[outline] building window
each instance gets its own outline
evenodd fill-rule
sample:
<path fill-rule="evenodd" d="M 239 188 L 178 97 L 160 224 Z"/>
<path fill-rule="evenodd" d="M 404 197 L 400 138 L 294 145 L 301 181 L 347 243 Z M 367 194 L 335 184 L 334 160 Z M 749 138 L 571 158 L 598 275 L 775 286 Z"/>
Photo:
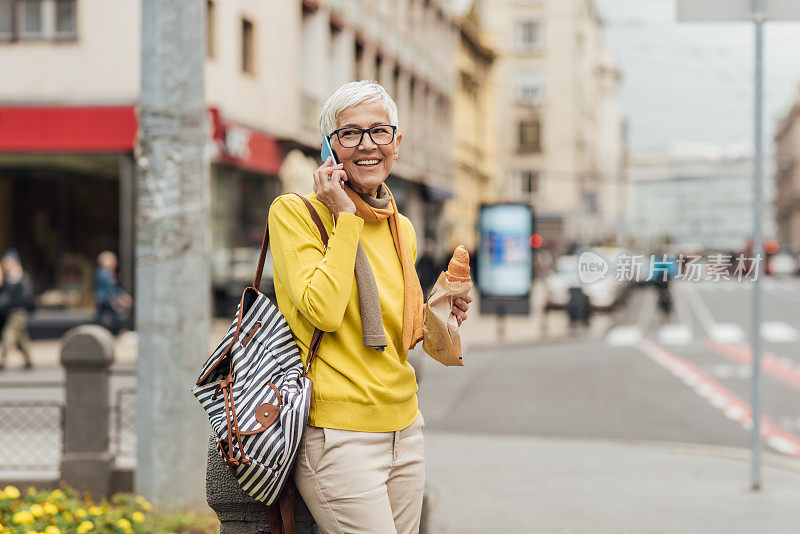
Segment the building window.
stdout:
<path fill-rule="evenodd" d="M 596 215 L 598 212 L 598 198 L 596 192 L 582 192 L 582 202 L 584 210 L 589 214 Z"/>
<path fill-rule="evenodd" d="M 0 0 L 0 40 L 10 41 L 19 40 L 53 40 L 74 39 L 76 35 L 76 0 Z"/>
<path fill-rule="evenodd" d="M 5 40 L 11 40 L 13 37 L 13 16 L 14 0 L 0 0 L 0 39 Z"/>
<path fill-rule="evenodd" d="M 45 4 L 40 0 L 23 0 L 20 5 L 17 12 L 19 17 L 19 26 L 21 30 L 21 36 L 24 38 L 44 38 L 42 19 L 42 10 Z"/>
<path fill-rule="evenodd" d="M 517 103 L 529 106 L 538 106 L 543 103 L 544 91 L 544 77 L 542 72 L 538 70 L 525 70 L 517 72 L 514 86 L 515 90 L 515 98 Z"/>
<path fill-rule="evenodd" d="M 516 40 L 517 50 L 524 52 L 533 52 L 542 50 L 543 46 L 543 29 L 540 21 L 530 20 L 518 21 L 516 27 Z"/>
<path fill-rule="evenodd" d="M 249 73 L 254 73 L 254 34 L 253 24 L 249 21 L 245 19 L 242 19 L 242 71 Z"/>
<path fill-rule="evenodd" d="M 76 0 L 57 0 L 56 7 L 56 33 L 59 38 L 74 38 L 75 34 L 76 22 L 75 18 Z"/>
<path fill-rule="evenodd" d="M 528 120 L 519 122 L 518 133 L 518 147 L 520 152 L 537 152 L 541 150 L 541 125 L 538 119 Z"/>
<path fill-rule="evenodd" d="M 532 195 L 540 192 L 540 173 L 535 171 L 521 171 L 519 175 L 520 179 L 521 193 L 525 195 Z"/>
<path fill-rule="evenodd" d="M 539 171 L 525 170 L 520 171 L 516 171 L 511 174 L 511 187 L 519 193 L 523 197 L 529 197 L 533 195 L 541 193 L 541 174 Z"/>
<path fill-rule="evenodd" d="M 206 25 L 206 33 L 207 57 L 214 58 L 216 54 L 216 43 L 215 39 L 216 33 L 216 14 L 215 3 L 211 0 L 207 0 Z"/>
<path fill-rule="evenodd" d="M 364 70 L 364 49 L 363 44 L 358 41 L 356 41 L 354 46 L 355 52 L 354 51 L 355 59 L 354 63 L 355 73 L 355 79 L 362 79 Z"/>

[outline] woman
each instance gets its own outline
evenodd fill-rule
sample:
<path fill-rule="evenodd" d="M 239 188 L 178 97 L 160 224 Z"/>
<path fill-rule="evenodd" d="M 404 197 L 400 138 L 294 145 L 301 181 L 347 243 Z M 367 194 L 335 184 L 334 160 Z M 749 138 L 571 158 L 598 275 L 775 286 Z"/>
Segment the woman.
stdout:
<path fill-rule="evenodd" d="M 423 297 L 414 268 L 417 252 L 415 232 L 410 220 L 399 214 L 385 182 L 399 153 L 402 136 L 397 130 L 397 107 L 385 90 L 375 82 L 361 81 L 344 84 L 325 102 L 320 119 L 321 133 L 329 137 L 338 165 L 328 159 L 313 173 L 315 194 L 308 196 L 330 235 L 327 249 L 301 200 L 292 195 L 282 196 L 272 204 L 269 219 L 277 303 L 293 332 L 305 363 L 314 328 L 326 331 L 309 374 L 314 384 L 308 425 L 295 466 L 295 483 L 322 532 L 411 533 L 419 530 L 425 472 L 422 430 L 425 424 L 417 404 L 415 371 L 407 360 L 408 350 L 422 339 Z M 457 301 L 452 311 L 462 323 L 472 298 Z"/>

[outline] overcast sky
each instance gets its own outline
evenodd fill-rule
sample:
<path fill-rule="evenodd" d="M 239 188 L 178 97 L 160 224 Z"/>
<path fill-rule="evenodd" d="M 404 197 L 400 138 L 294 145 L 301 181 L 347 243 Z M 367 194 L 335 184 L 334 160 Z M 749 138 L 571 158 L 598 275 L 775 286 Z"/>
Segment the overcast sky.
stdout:
<path fill-rule="evenodd" d="M 680 23 L 675 22 L 675 0 L 594 0 L 605 22 L 606 41 L 620 64 L 623 75 L 622 100 L 629 126 L 629 139 L 632 156 L 644 151 L 701 145 L 748 148 L 752 142 L 753 24 L 723 23 L 712 24 Z M 787 111 L 800 83 L 800 23 L 775 22 L 765 25 L 765 141 L 769 150 L 778 117 Z"/>

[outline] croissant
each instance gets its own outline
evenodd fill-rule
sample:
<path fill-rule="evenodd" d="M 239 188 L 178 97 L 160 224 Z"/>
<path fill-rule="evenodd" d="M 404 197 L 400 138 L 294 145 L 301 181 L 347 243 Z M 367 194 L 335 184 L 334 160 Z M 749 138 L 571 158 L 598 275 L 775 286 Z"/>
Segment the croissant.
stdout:
<path fill-rule="evenodd" d="M 470 276 L 469 253 L 462 245 L 458 245 L 454 252 L 447 269 L 446 276 L 447 280 L 451 282 L 468 282 L 471 280 Z"/>

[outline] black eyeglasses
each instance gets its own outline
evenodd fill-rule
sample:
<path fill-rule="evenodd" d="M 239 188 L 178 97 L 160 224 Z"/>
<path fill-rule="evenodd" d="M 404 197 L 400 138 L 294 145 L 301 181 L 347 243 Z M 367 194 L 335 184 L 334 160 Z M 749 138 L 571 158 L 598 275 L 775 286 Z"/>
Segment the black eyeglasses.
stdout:
<path fill-rule="evenodd" d="M 367 133 L 373 142 L 377 145 L 389 145 L 394 139 L 397 126 L 382 124 L 376 125 L 366 129 L 355 127 L 346 127 L 336 130 L 330 134 L 331 139 L 336 134 L 341 146 L 347 148 L 357 147 L 361 143 L 364 133 Z"/>

